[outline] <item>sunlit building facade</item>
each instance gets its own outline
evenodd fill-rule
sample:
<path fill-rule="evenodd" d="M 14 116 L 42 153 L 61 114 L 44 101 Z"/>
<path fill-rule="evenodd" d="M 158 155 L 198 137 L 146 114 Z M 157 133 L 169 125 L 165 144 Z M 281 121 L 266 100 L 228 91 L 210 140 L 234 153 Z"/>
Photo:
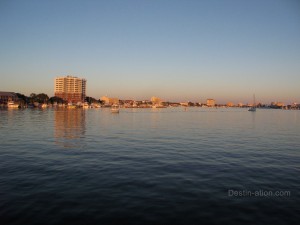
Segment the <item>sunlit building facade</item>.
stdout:
<path fill-rule="evenodd" d="M 213 99 L 207 99 L 207 106 L 210 107 L 214 107 L 216 103 L 217 102 Z"/>
<path fill-rule="evenodd" d="M 162 100 L 160 98 L 153 96 L 151 99 L 152 104 L 161 104 Z"/>
<path fill-rule="evenodd" d="M 0 103 L 7 103 L 9 101 L 17 101 L 18 99 L 17 95 L 13 92 L 6 92 L 0 91 Z"/>
<path fill-rule="evenodd" d="M 226 106 L 229 107 L 233 107 L 234 105 L 234 103 L 232 102 L 227 102 Z"/>
<path fill-rule="evenodd" d="M 55 96 L 59 97 L 68 102 L 76 103 L 80 102 L 84 102 L 86 95 L 86 79 L 84 79 L 72 76 L 67 76 L 65 77 L 59 77 L 55 78 L 54 84 L 54 88 Z"/>
<path fill-rule="evenodd" d="M 99 99 L 105 103 L 103 104 L 110 105 L 115 104 L 119 104 L 119 99 L 117 98 L 110 98 L 106 96 L 103 96 Z"/>

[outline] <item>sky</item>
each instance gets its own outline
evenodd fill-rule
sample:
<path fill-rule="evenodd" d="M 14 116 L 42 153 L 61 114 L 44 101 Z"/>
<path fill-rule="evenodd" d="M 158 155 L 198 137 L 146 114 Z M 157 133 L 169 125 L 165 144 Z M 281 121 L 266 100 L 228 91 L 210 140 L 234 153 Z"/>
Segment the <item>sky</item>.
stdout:
<path fill-rule="evenodd" d="M 87 95 L 98 99 L 104 95 L 126 99 L 144 100 L 156 95 L 166 101 L 182 101 L 204 102 L 208 98 L 214 98 L 218 103 L 235 102 L 251 102 L 255 93 L 257 102 L 281 101 L 287 103 L 300 102 L 300 1 L 294 0 L 177 0 L 114 0 L 100 1 L 84 0 L 80 1 L 72 0 L 25 0 L 0 0 L 0 91 L 11 91 L 30 95 L 30 93 L 44 93 L 54 96 L 54 77 L 71 75 L 87 79 Z"/>

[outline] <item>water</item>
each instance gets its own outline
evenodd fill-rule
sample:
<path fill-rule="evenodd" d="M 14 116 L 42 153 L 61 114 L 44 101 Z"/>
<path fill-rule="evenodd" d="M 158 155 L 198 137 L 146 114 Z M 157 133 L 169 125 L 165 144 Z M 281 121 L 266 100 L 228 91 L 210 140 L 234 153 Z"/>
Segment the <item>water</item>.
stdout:
<path fill-rule="evenodd" d="M 256 113 L 249 112 L 245 109 L 216 109 L 188 108 L 188 112 L 180 108 L 166 109 L 122 109 L 120 114 L 113 114 L 107 109 L 92 109 L 56 110 L 52 109 L 0 110 L 0 224 L 7 224 L 240 224 L 297 224 L 300 218 L 299 204 L 300 170 L 300 111 L 268 110 L 258 109 Z M 237 196 L 231 193 L 244 190 L 253 192 L 258 191 L 288 191 L 284 196 L 255 196 L 251 195 Z"/>

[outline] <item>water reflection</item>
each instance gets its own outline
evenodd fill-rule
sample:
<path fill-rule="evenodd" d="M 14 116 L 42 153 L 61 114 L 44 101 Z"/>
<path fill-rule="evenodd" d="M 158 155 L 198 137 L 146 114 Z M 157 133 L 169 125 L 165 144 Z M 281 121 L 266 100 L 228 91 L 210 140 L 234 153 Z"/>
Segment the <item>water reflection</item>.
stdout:
<path fill-rule="evenodd" d="M 255 129 L 255 123 L 256 113 L 258 112 L 249 112 L 251 113 L 252 123 L 252 129 Z"/>
<path fill-rule="evenodd" d="M 74 110 L 66 109 L 59 109 L 54 112 L 55 130 L 54 128 L 55 133 L 54 136 L 56 140 L 56 143 L 62 146 L 67 148 L 76 147 L 82 147 L 83 145 L 83 139 L 85 136 L 86 129 L 85 120 L 85 110 L 79 109 L 72 109 Z"/>

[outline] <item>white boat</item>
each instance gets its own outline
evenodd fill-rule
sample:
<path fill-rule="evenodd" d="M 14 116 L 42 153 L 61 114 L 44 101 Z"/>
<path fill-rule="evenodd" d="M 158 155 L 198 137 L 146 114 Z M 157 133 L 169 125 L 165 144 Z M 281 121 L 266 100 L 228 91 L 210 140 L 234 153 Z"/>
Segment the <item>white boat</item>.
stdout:
<path fill-rule="evenodd" d="M 105 104 L 101 107 L 104 108 L 111 108 L 111 105 L 109 104 Z"/>
<path fill-rule="evenodd" d="M 89 104 L 87 103 L 89 102 L 85 102 L 83 105 L 83 108 L 86 109 L 90 108 Z"/>
<path fill-rule="evenodd" d="M 118 104 L 113 104 L 111 108 L 111 112 L 114 113 L 119 113 L 119 108 L 120 108 Z"/>
<path fill-rule="evenodd" d="M 71 101 L 69 104 L 68 102 L 67 108 L 70 109 L 75 109 L 76 107 L 76 105 L 73 105 Z"/>
<path fill-rule="evenodd" d="M 151 107 L 153 108 L 168 108 L 165 106 L 160 104 L 156 104 Z"/>
<path fill-rule="evenodd" d="M 19 108 L 19 104 L 15 103 L 13 102 L 15 101 L 8 101 L 7 105 L 9 109 L 10 108 Z"/>
<path fill-rule="evenodd" d="M 48 106 L 48 105 L 44 103 L 44 104 L 41 105 L 41 108 L 47 108 Z"/>
<path fill-rule="evenodd" d="M 255 96 L 254 94 L 253 97 L 253 103 L 252 107 L 250 107 L 248 111 L 255 112 L 256 110 Z"/>

